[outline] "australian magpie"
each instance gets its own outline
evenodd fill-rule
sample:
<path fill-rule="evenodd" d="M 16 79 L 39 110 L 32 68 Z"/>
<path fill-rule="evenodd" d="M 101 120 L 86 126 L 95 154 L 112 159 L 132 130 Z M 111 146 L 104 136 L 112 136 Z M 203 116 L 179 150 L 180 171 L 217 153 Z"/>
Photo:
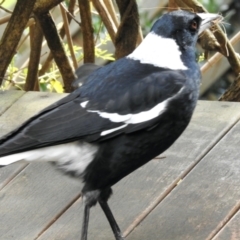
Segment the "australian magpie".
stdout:
<path fill-rule="evenodd" d="M 81 240 L 86 240 L 90 208 L 98 202 L 107 217 L 115 236 L 116 240 L 122 240 L 121 232 L 111 212 L 107 202 L 112 192 L 111 186 L 170 147 L 186 128 L 190 120 L 198 98 L 198 90 L 201 77 L 195 54 L 195 46 L 199 33 L 210 26 L 213 22 L 221 17 L 215 14 L 197 14 L 180 10 L 165 14 L 155 22 L 150 32 L 139 46 L 129 55 L 101 68 L 95 67 L 93 72 L 87 70 L 82 80 L 79 81 L 81 86 L 66 97 L 46 108 L 0 140 L 0 165 L 4 166 L 21 160 L 29 162 L 41 161 L 55 162 L 57 166 L 65 172 L 70 173 L 84 182 L 82 192 L 85 204 L 84 217 Z"/>

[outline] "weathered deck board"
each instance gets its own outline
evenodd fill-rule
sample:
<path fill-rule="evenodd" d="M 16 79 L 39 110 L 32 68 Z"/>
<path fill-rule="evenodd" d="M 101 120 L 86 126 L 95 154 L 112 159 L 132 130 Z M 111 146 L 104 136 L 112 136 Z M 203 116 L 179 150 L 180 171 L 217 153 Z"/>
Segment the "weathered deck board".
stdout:
<path fill-rule="evenodd" d="M 23 92 L 17 93 L 20 95 L 18 99 L 16 99 L 14 105 L 10 104 L 10 106 L 2 115 L 0 119 L 0 137 L 4 135 L 10 131 L 14 129 L 35 114 L 45 107 L 67 95 L 63 94 L 56 94 L 29 92 L 25 93 Z M 10 91 L 8 92 L 6 92 L 2 95 L 0 95 L 1 99 L 1 108 L 3 108 L 2 104 L 7 103 L 9 99 L 12 103 L 12 97 L 17 97 Z M 16 91 L 12 91 L 15 93 L 17 92 Z M 20 96 L 23 95 L 22 97 Z"/>
<path fill-rule="evenodd" d="M 57 171 L 49 165 L 40 163 L 28 165 L 19 175 L 0 191 L 0 207 L 1 211 L 0 226 L 0 239 L 8 240 L 12 239 L 25 240 L 35 239 L 38 235 L 41 232 L 70 204 L 77 198 L 81 190 L 81 186 L 80 182 L 74 179 L 63 176 L 61 172 Z"/>
<path fill-rule="evenodd" d="M 202 102 L 199 103 L 192 122 L 187 130 L 171 149 L 163 154 L 166 158 L 154 160 L 124 179 L 114 186 L 114 194 L 110 201 L 110 205 L 122 229 L 127 229 L 140 214 L 150 211 L 150 207 L 160 202 L 159 206 L 143 222 L 134 232 L 129 235 L 127 239 L 149 239 L 153 240 L 162 239 L 166 240 L 171 238 L 161 238 L 157 229 L 150 232 L 147 224 L 150 217 L 159 209 L 164 209 L 165 203 L 174 193 L 178 191 L 185 195 L 175 200 L 173 207 L 169 202 L 169 208 L 176 208 L 179 199 L 183 202 L 187 202 L 189 197 L 182 186 L 207 158 L 209 150 L 213 149 L 209 154 L 214 152 L 216 143 L 220 142 L 216 148 L 221 144 L 221 139 L 236 123 L 240 117 L 240 104 L 236 103 Z M 82 202 L 78 199 L 74 204 L 70 206 L 78 197 L 82 186 L 78 181 L 68 178 L 48 165 L 42 164 L 30 164 L 23 171 L 21 166 L 13 165 L 0 169 L 0 185 L 5 186 L 0 192 L 0 207 L 1 211 L 0 224 L 0 239 L 9 240 L 7 239 L 29 240 L 34 239 L 46 229 L 46 231 L 37 240 L 44 240 L 55 239 L 59 240 L 74 239 L 79 239 L 82 219 Z M 9 131 L 44 107 L 64 96 L 50 93 L 47 98 L 45 93 L 26 93 L 9 108 L 0 117 L 0 136 Z M 113 239 L 113 235 L 103 214 L 98 206 L 91 211 L 89 234 L 89 239 Z M 164 217 L 169 218 L 166 230 L 174 229 L 175 225 L 182 223 L 181 216 L 175 216 L 174 210 L 164 215 L 158 214 L 156 222 L 166 224 Z M 196 172 L 191 179 L 188 188 L 193 201 L 199 202 L 194 196 L 199 193 L 190 187 L 200 184 L 201 177 L 210 169 L 205 167 L 206 172 Z M 176 189 L 169 195 L 168 194 L 176 185 L 178 181 L 190 171 L 190 173 Z M 141 236 L 141 231 L 150 233 L 152 238 Z M 182 218 L 186 219 L 188 215 L 183 212 Z M 212 180 L 206 177 L 202 183 Z M 180 219 L 181 223 L 176 223 L 176 219 Z M 6 122 L 9 119 L 14 119 L 10 123 Z M 215 199 L 211 198 L 210 200 L 215 203 Z M 183 231 L 186 237 L 188 232 Z M 149 223 L 154 227 L 154 222 Z M 221 206 L 221 200 L 217 203 Z M 202 213 L 202 220 L 205 213 Z M 160 224 L 157 228 L 162 228 Z M 233 196 L 238 197 L 237 193 Z M 191 171 L 196 164 L 197 166 Z"/>
<path fill-rule="evenodd" d="M 238 212 L 229 222 L 213 239 L 214 240 L 239 240 L 240 238 L 240 211 L 238 211 Z"/>
<path fill-rule="evenodd" d="M 240 193 L 239 189 L 240 183 L 240 160 L 239 156 L 240 134 L 240 123 L 238 123 L 207 155 L 171 193 L 148 217 L 138 228 L 131 234 L 129 239 L 147 239 L 151 233 L 151 239 L 178 240 L 198 240 L 209 239 L 213 234 L 224 218 L 225 220 L 229 213 L 239 201 L 240 197 Z"/>
<path fill-rule="evenodd" d="M 1 102 L 0 107 L 0 114 L 1 116 L 4 111 L 5 111 L 14 103 L 23 95 L 26 93 L 22 91 L 0 91 L 0 98 Z"/>
<path fill-rule="evenodd" d="M 45 107 L 58 100 L 65 96 L 65 94 L 55 94 L 43 93 L 27 92 L 27 93 L 20 91 L 7 91 L 5 92 L 1 92 L 0 96 L 1 100 L 0 107 L 0 137 L 1 137 L 14 129 L 25 121 L 32 116 Z M 0 189 L 6 185 L 12 179 L 27 165 L 22 163 L 18 163 L 13 165 L 5 167 L 6 168 L 1 169 L 0 176 Z"/>
<path fill-rule="evenodd" d="M 20 98 L 26 93 L 22 91 L 0 91 L 0 102 L 1 100 L 0 109 L 0 116 L 9 108 Z M 0 173 L 0 189 L 5 185 L 16 175 L 18 171 L 16 171 L 16 166 L 12 165 L 7 168 L 2 169 Z M 1 127 L 0 126 L 1 131 L 0 132 L 0 137 L 4 135 L 4 134 Z M 10 175 L 13 177 L 6 177 L 9 176 L 9 170 L 12 174 Z M 8 119 L 8 122 L 12 120 Z"/>
<path fill-rule="evenodd" d="M 163 154 L 167 159 L 155 160 L 149 163 L 145 166 L 124 179 L 113 188 L 114 194 L 109 202 L 120 226 L 124 231 L 142 212 L 147 210 L 153 204 L 163 198 L 172 187 L 174 187 L 181 177 L 209 151 L 216 143 L 236 122 L 240 118 L 239 109 L 240 105 L 232 103 L 220 103 L 200 102 L 192 122 L 187 130 L 171 149 Z M 75 204 L 48 229 L 38 240 L 45 240 L 50 239 L 53 235 L 57 240 L 62 240 L 67 238 L 77 239 L 80 234 L 82 215 L 81 202 Z M 89 239 L 113 239 L 112 233 L 104 216 L 98 206 L 91 213 L 91 218 L 89 235 Z"/>
<path fill-rule="evenodd" d="M 0 192 L 1 199 L 0 204 L 1 213 L 0 224 L 0 231 L 1 239 L 34 239 L 59 213 L 79 195 L 81 188 L 81 184 L 76 180 L 70 178 L 64 178 L 61 173 L 52 168 L 48 165 L 38 164 L 30 165 L 24 170 Z M 5 134 L 48 105 L 62 98 L 65 95 L 54 94 L 38 93 L 38 94 L 29 92 L 22 97 L 1 116 L 0 121 L 1 135 Z M 16 175 L 23 169 L 24 164 L 16 164 L 0 169 L 0 183 L 4 186 Z M 64 197 L 58 194 L 64 191 Z M 9 95 L 3 97 L 7 99 Z M 11 118 L 11 122 L 6 122 Z M 63 177 L 65 181 L 60 181 Z"/>

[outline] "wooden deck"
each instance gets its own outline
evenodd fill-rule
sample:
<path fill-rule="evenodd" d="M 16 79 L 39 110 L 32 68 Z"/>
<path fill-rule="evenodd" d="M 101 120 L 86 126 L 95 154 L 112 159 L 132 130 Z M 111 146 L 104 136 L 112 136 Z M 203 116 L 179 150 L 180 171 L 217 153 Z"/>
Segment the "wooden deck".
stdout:
<path fill-rule="evenodd" d="M 221 240 L 240 240 L 240 107 L 240 103 L 232 103 L 199 101 L 194 116 L 190 125 L 179 140 L 167 151 L 161 157 L 157 158 L 121 181 L 113 187 L 114 193 L 109 202 L 115 216 L 122 230 L 129 240 L 204 240 L 208 239 Z M 66 177 L 49 164 L 16 164 L 0 169 L 0 240 L 30 240 L 34 239 L 43 240 L 75 240 L 80 239 L 81 224 L 83 207 L 80 196 L 81 184 L 78 180 Z M 44 107 L 66 95 L 13 91 L 0 93 L 0 137 L 10 131 Z M 89 233 L 89 240 L 114 240 L 113 235 L 103 214 L 98 206 L 91 210 Z"/>

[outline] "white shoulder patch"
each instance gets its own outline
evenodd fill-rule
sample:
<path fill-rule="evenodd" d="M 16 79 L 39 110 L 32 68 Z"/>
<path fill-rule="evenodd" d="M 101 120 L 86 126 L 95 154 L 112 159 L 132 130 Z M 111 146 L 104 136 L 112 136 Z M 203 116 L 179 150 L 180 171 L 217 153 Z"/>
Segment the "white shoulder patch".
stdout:
<path fill-rule="evenodd" d="M 87 110 L 88 112 L 92 112 L 96 113 L 101 117 L 110 120 L 111 122 L 118 123 L 120 122 L 124 124 L 121 126 L 101 132 L 101 136 L 104 136 L 118 130 L 128 126 L 128 124 L 137 124 L 152 120 L 153 119 L 161 115 L 167 108 L 168 103 L 174 98 L 178 96 L 184 90 L 183 86 L 178 92 L 177 94 L 173 96 L 158 104 L 152 108 L 146 111 L 143 111 L 139 113 L 122 115 L 117 113 L 111 113 L 103 112 L 96 110 Z"/>
<path fill-rule="evenodd" d="M 103 112 L 95 110 L 88 110 L 88 112 L 93 112 L 97 113 L 100 117 L 108 119 L 112 122 L 118 123 L 120 122 L 125 123 L 125 127 L 128 124 L 136 124 L 148 121 L 160 115 L 164 110 L 169 99 L 166 100 L 158 104 L 150 110 L 141 112 L 140 113 L 132 114 L 121 115 L 117 113 L 111 113 Z M 117 130 L 121 128 L 119 127 L 115 129 Z"/>
<path fill-rule="evenodd" d="M 117 113 L 111 113 L 103 112 L 96 110 L 86 110 L 89 112 L 94 112 L 98 113 L 100 117 L 109 119 L 112 122 L 117 122 L 115 123 L 122 122 L 126 122 L 130 120 L 132 116 L 132 114 L 121 115 Z"/>
<path fill-rule="evenodd" d="M 176 41 L 170 38 L 163 38 L 152 32 L 150 32 L 145 38 L 141 44 L 129 55 L 128 54 L 127 58 L 135 60 L 139 60 L 141 63 L 146 64 L 150 64 L 155 66 L 158 67 L 166 68 L 174 70 L 186 70 L 188 69 L 184 64 L 181 59 L 181 52 L 178 45 L 177 45 Z"/>
<path fill-rule="evenodd" d="M 80 106 L 83 108 L 85 108 L 89 101 L 85 101 L 85 102 L 80 103 Z"/>
<path fill-rule="evenodd" d="M 122 126 L 107 130 L 106 130 L 100 133 L 102 134 L 99 135 L 103 136 L 107 135 L 118 130 L 123 128 L 127 126 L 127 124 L 126 124 L 122 125 Z"/>

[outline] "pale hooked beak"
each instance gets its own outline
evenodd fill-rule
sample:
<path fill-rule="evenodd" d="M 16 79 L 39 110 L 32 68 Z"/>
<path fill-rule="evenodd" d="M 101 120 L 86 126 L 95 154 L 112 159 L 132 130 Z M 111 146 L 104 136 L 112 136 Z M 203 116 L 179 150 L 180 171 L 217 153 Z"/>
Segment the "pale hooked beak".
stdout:
<path fill-rule="evenodd" d="M 197 13 L 197 14 L 202 20 L 199 30 L 198 34 L 199 36 L 202 32 L 210 27 L 215 23 L 221 22 L 223 19 L 223 17 L 221 15 L 209 13 Z"/>

